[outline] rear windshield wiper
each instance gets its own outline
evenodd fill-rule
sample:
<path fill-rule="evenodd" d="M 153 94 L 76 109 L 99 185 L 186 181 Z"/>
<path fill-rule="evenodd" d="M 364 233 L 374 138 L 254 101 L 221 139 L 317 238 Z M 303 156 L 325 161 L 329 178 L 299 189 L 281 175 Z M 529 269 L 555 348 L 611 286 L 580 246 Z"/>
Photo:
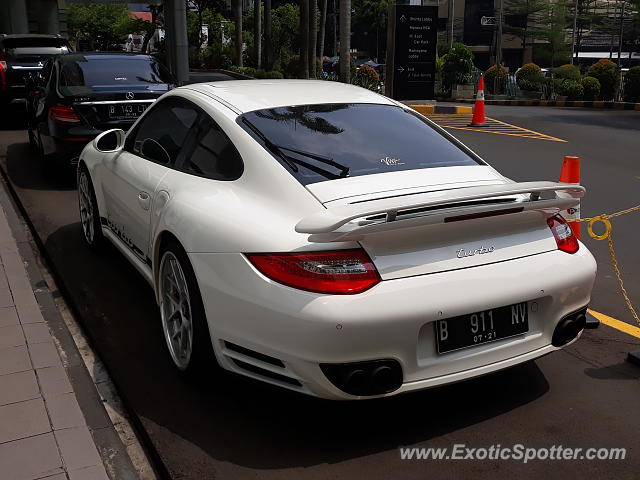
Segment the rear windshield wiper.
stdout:
<path fill-rule="evenodd" d="M 241 120 L 264 142 L 266 147 L 273 153 L 279 157 L 295 172 L 299 171 L 298 165 L 302 166 L 318 174 L 330 179 L 336 179 L 348 177 L 349 167 L 336 162 L 331 158 L 317 154 L 277 145 L 270 141 L 258 128 L 245 118 Z M 303 156 L 334 167 L 340 171 L 339 174 L 299 159 L 284 152 L 292 152 L 297 155 Z"/>

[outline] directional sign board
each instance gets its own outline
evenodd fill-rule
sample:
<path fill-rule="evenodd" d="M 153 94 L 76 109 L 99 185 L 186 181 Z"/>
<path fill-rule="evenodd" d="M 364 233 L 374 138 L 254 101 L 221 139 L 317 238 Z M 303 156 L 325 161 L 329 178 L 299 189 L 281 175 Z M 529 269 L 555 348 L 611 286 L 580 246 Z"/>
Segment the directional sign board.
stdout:
<path fill-rule="evenodd" d="M 429 6 L 396 5 L 392 8 L 394 14 L 390 15 L 390 33 L 392 49 L 392 58 L 387 58 L 387 65 L 388 79 L 392 81 L 387 87 L 386 93 L 396 100 L 419 99 L 432 99 L 434 95 L 436 49 L 437 37 L 438 8 Z M 393 74 L 391 79 L 391 71 L 393 67 Z"/>

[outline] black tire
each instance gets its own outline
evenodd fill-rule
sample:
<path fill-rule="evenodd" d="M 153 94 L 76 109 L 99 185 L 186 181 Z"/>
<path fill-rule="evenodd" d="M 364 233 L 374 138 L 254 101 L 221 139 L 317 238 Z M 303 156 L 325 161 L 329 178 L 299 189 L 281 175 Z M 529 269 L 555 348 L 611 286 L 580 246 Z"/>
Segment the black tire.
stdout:
<path fill-rule="evenodd" d="M 34 152 L 38 152 L 38 145 L 36 135 L 34 129 L 34 119 L 32 114 L 32 110 L 30 106 L 29 100 L 27 100 L 26 105 L 27 126 L 28 136 L 30 147 Z"/>
<path fill-rule="evenodd" d="M 104 245 L 104 237 L 102 232 L 99 212 L 96 198 L 90 175 L 87 168 L 82 164 L 78 170 L 78 194 L 79 210 L 81 221 L 82 233 L 85 244 L 95 251 L 101 250 Z"/>
<path fill-rule="evenodd" d="M 44 150 L 42 139 L 40 133 L 37 129 L 34 133 L 35 146 L 35 150 L 37 154 L 38 159 L 39 163 L 40 161 L 44 166 L 46 161 Z"/>
<path fill-rule="evenodd" d="M 218 371 L 218 365 L 214 354 L 205 311 L 200 291 L 194 271 L 190 261 L 182 246 L 174 238 L 170 238 L 163 246 L 160 255 L 160 265 L 158 275 L 158 286 L 161 298 L 160 307 L 163 331 L 169 355 L 175 367 L 188 379 L 199 380 L 206 376 L 210 376 Z M 163 276 L 164 263 L 173 259 L 177 261 L 186 281 L 187 292 L 189 303 L 192 329 L 191 342 L 191 352 L 186 364 L 179 364 L 171 347 L 169 330 L 166 320 L 165 298 L 164 287 L 166 281 Z"/>

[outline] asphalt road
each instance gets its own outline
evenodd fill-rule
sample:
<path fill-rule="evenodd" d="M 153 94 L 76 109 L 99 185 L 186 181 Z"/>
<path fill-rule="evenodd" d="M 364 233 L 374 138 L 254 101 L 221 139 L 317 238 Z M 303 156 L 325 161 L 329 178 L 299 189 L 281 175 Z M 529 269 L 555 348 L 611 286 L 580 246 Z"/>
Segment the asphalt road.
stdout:
<path fill-rule="evenodd" d="M 640 467 L 640 450 L 638 446 L 640 370 L 624 362 L 626 352 L 638 346 L 639 340 L 605 326 L 586 333 L 574 346 L 535 361 L 497 374 L 449 386 L 388 399 L 362 402 L 328 402 L 280 390 L 228 374 L 212 376 L 198 383 L 187 383 L 177 375 L 166 353 L 157 311 L 150 287 L 113 248 L 98 257 L 82 245 L 75 188 L 62 178 L 47 178 L 29 149 L 18 110 L 5 118 L 0 135 L 0 164 L 37 232 L 67 297 L 141 430 L 140 434 L 161 461 L 161 467 L 174 479 L 280 479 L 501 478 L 637 478 Z M 489 116 L 568 140 L 562 143 L 464 131 L 452 131 L 506 175 L 518 180 L 557 179 L 563 154 L 583 156 L 583 180 L 590 192 L 583 205 L 583 215 L 617 210 L 638 203 L 639 178 L 640 116 L 637 112 L 596 111 L 525 107 L 488 107 Z M 528 447 L 622 447 L 628 449 L 625 461 L 536 461 L 526 464 L 513 461 L 401 461 L 399 447 L 453 447 L 454 443 L 475 447 L 522 444 Z M 640 216 L 614 222 L 616 240 L 630 294 L 638 300 L 640 271 L 636 241 Z M 610 272 L 605 246 L 586 240 L 598 258 L 600 271 L 592 307 L 620 319 L 628 319 Z"/>

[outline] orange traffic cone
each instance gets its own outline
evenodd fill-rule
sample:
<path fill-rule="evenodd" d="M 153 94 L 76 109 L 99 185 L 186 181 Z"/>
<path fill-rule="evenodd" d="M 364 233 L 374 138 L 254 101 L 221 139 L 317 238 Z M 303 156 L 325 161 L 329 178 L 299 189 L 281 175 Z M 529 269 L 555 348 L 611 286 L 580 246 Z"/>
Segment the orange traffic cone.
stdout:
<path fill-rule="evenodd" d="M 562 167 L 559 181 L 565 183 L 580 183 L 580 161 L 579 157 L 573 156 L 565 156 Z M 580 239 L 580 222 L 578 221 L 580 218 L 580 207 L 579 203 L 576 207 L 572 207 L 562 212 L 562 214 L 569 224 L 576 236 Z"/>
<path fill-rule="evenodd" d="M 467 126 L 481 127 L 486 125 L 485 115 L 484 96 L 484 77 L 480 76 L 476 98 L 475 105 L 474 105 L 472 122 Z"/>

